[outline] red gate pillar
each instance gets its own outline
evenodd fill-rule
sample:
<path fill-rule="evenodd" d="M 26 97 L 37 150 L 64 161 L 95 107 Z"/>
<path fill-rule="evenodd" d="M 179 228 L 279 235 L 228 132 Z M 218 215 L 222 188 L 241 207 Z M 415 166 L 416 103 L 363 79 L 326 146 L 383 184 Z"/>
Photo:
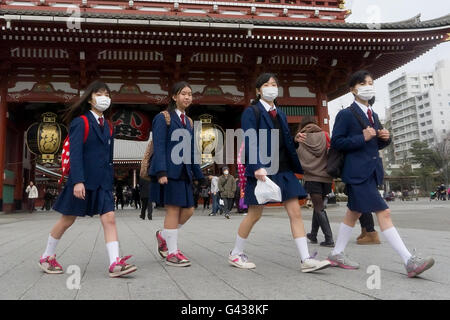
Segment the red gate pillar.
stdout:
<path fill-rule="evenodd" d="M 0 82 L 0 211 L 4 210 L 3 209 L 3 192 L 4 174 L 6 154 L 6 145 L 7 123 L 7 104 L 6 100 L 7 92 L 7 85 L 5 80 Z"/>

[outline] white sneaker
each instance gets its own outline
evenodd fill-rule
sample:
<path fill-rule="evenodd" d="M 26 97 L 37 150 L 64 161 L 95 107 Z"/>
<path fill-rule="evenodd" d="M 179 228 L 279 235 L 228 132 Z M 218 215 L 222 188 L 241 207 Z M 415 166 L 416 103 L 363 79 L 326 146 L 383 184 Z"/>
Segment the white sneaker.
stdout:
<path fill-rule="evenodd" d="M 320 261 L 315 259 L 314 260 L 315 254 L 314 256 L 307 259 L 302 263 L 301 264 L 301 271 L 305 273 L 321 270 L 326 268 L 331 267 L 331 263 L 327 260 Z"/>
<path fill-rule="evenodd" d="M 244 269 L 252 269 L 256 267 L 254 263 L 248 261 L 248 257 L 243 253 L 242 253 L 235 255 L 231 255 L 231 251 L 228 260 L 230 264 L 236 267 Z"/>

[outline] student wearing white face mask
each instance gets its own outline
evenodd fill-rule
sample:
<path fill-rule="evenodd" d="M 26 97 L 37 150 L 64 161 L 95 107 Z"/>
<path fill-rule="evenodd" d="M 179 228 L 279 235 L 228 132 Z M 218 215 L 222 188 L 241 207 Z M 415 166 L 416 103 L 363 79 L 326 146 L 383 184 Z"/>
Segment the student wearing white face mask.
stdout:
<path fill-rule="evenodd" d="M 69 135 L 70 153 L 66 156 L 69 156 L 70 169 L 67 181 L 53 208 L 62 214 L 60 218 L 53 227 L 49 236 L 47 246 L 38 264 L 46 273 L 53 274 L 63 273 L 63 268 L 56 260 L 56 248 L 59 241 L 65 232 L 75 221 L 77 217 L 100 215 L 100 219 L 103 227 L 106 246 L 109 258 L 108 271 L 110 277 L 118 277 L 136 271 L 136 266 L 124 262 L 132 256 L 119 257 L 119 245 L 114 212 L 113 181 L 114 177 L 113 163 L 113 131 L 112 124 L 105 120 L 110 116 L 110 91 L 107 85 L 100 81 L 95 81 L 87 87 L 81 99 L 68 108 L 63 118 L 64 122 L 70 124 Z"/>
<path fill-rule="evenodd" d="M 327 260 L 319 261 L 309 254 L 305 231 L 298 199 L 304 199 L 307 195 L 301 184 L 294 173 L 303 173 L 297 154 L 294 140 L 290 133 L 286 116 L 283 111 L 277 108 L 278 81 L 275 75 L 270 73 L 264 73 L 257 78 L 255 89 L 257 97 L 253 102 L 251 106 L 245 109 L 241 119 L 242 127 L 245 133 L 251 134 L 255 132 L 258 137 L 257 143 L 251 142 L 249 138 L 245 138 L 244 157 L 246 182 L 244 203 L 248 206 L 248 212 L 239 227 L 234 249 L 230 253 L 228 261 L 232 265 L 239 268 L 248 269 L 255 268 L 255 264 L 249 261 L 243 251 L 248 237 L 254 225 L 261 217 L 264 206 L 257 201 L 255 191 L 258 180 L 265 181 L 267 176 L 281 189 L 281 200 L 288 214 L 292 233 L 300 258 L 300 268 L 302 272 L 312 272 L 327 268 L 331 265 Z M 261 156 L 264 145 L 268 146 L 265 155 L 271 159 L 268 164 L 261 160 Z M 278 132 L 278 140 L 276 136 Z"/>
<path fill-rule="evenodd" d="M 375 95 L 375 91 L 371 74 L 365 70 L 361 70 L 352 75 L 349 82 L 350 91 L 355 96 L 355 101 L 350 107 L 340 111 L 336 117 L 331 140 L 331 148 L 342 151 L 345 155 L 344 166 L 342 170 L 342 181 L 346 183 L 348 198 L 348 209 L 343 222 L 340 226 L 336 244 L 328 259 L 333 265 L 348 269 L 358 269 L 360 265 L 344 254 L 344 250 L 348 242 L 355 224 L 361 214 L 367 214 L 376 213 L 381 231 L 395 251 L 399 254 L 405 266 L 408 277 L 413 277 L 430 268 L 434 263 L 433 258 L 421 258 L 410 253 L 404 244 L 392 221 L 389 208 L 376 187 L 382 184 L 384 172 L 381 159 L 378 151 L 391 143 L 390 132 L 382 128 L 377 115 L 371 107 Z M 366 125 L 363 129 L 358 118 Z"/>

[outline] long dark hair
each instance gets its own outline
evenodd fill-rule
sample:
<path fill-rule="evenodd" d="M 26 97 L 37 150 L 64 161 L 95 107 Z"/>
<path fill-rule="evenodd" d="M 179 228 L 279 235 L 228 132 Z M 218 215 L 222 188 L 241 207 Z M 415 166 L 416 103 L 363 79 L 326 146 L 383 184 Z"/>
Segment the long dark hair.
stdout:
<path fill-rule="evenodd" d="M 78 101 L 73 104 L 66 109 L 62 117 L 62 121 L 68 125 L 69 125 L 72 120 L 77 117 L 85 113 L 90 110 L 92 106 L 87 102 L 92 98 L 92 94 L 101 91 L 106 90 L 110 96 L 111 92 L 109 88 L 106 83 L 105 83 L 100 80 L 95 80 L 88 86 L 83 94 Z M 103 114 L 106 120 L 109 118 L 112 110 L 110 106 Z"/>
<path fill-rule="evenodd" d="M 275 78 L 274 79 L 279 87 L 279 82 L 275 74 L 271 73 L 262 73 L 256 80 L 256 86 L 255 84 L 256 89 L 261 90 L 262 85 L 269 81 L 270 79 L 271 78 Z M 262 95 L 258 94 L 256 95 L 256 99 L 252 100 L 251 103 L 253 105 L 257 104 L 261 98 L 261 96 Z M 277 102 L 275 98 L 274 103 L 276 106 L 277 104 Z"/>
<path fill-rule="evenodd" d="M 349 88 L 352 88 L 357 84 L 365 82 L 365 78 L 368 76 L 370 76 L 373 80 L 373 77 L 371 73 L 369 71 L 365 70 L 359 70 L 351 75 L 351 76 L 348 83 Z M 374 97 L 368 101 L 369 105 L 372 106 L 375 102 L 375 97 Z"/>
<path fill-rule="evenodd" d="M 175 95 L 177 95 L 186 87 L 190 88 L 192 92 L 192 90 L 191 86 L 185 81 L 182 81 L 178 82 L 173 85 L 171 90 L 169 94 L 169 105 L 168 103 L 167 111 L 169 111 L 170 112 L 175 110 L 177 106 L 176 105 L 176 101 L 174 101 L 172 97 Z"/>

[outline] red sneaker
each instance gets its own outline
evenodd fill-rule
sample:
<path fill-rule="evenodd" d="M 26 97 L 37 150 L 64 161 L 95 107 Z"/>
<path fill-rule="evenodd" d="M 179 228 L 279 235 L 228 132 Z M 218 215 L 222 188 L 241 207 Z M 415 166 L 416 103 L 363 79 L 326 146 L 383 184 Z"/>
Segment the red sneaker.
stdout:
<path fill-rule="evenodd" d="M 162 258 L 167 258 L 168 254 L 168 250 L 166 241 L 165 240 L 161 235 L 161 230 L 159 230 L 156 232 L 156 236 L 158 244 L 158 252 Z"/>
<path fill-rule="evenodd" d="M 56 255 L 52 255 L 54 256 L 49 256 L 45 258 L 41 258 L 39 262 L 39 265 L 41 269 L 45 272 L 49 274 L 59 274 L 64 273 L 63 270 L 62 266 L 58 263 L 56 259 Z"/>
<path fill-rule="evenodd" d="M 131 255 L 123 258 L 117 258 L 116 262 L 113 263 L 109 268 L 109 276 L 112 277 L 119 277 L 133 272 L 137 270 L 137 267 L 131 264 L 127 264 L 125 261 L 132 257 Z"/>

